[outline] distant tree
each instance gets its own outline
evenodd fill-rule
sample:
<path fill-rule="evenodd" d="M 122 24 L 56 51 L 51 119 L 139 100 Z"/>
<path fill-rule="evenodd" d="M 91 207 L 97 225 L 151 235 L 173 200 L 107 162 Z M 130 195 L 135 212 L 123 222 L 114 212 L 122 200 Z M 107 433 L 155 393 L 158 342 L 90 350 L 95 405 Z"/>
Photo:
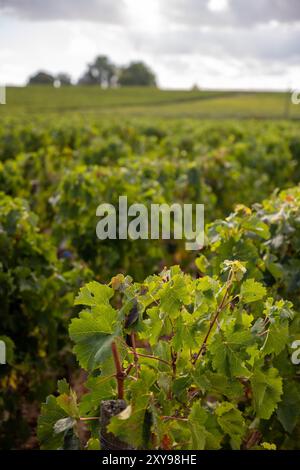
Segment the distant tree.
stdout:
<path fill-rule="evenodd" d="M 28 81 L 28 85 L 53 85 L 55 80 L 55 77 L 48 73 L 44 71 L 39 71 L 34 75 L 30 76 Z"/>
<path fill-rule="evenodd" d="M 118 82 L 120 86 L 151 86 L 156 87 L 156 79 L 155 75 L 147 65 L 142 62 L 132 62 L 129 66 L 122 68 L 120 72 Z"/>
<path fill-rule="evenodd" d="M 117 68 L 110 60 L 107 56 L 97 56 L 94 62 L 88 65 L 88 69 L 80 79 L 78 84 L 83 85 L 94 85 L 98 84 L 102 87 L 113 87 L 116 83 Z"/>
<path fill-rule="evenodd" d="M 91 85 L 96 84 L 94 78 L 90 76 L 89 72 L 85 72 L 79 79 L 77 83 L 77 85 Z"/>
<path fill-rule="evenodd" d="M 71 76 L 69 74 L 65 73 L 59 73 L 55 78 L 55 82 L 56 82 L 58 86 L 68 86 L 72 84 L 71 80 Z"/>

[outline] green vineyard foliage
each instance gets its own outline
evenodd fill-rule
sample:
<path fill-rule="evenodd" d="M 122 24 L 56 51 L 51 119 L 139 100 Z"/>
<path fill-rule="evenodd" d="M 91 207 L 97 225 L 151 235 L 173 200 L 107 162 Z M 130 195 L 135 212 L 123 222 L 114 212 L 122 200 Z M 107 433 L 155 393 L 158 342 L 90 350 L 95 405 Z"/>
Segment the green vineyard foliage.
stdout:
<path fill-rule="evenodd" d="M 130 276 L 118 275 L 107 286 L 94 281 L 81 288 L 74 304 L 83 306 L 79 317 L 72 319 L 69 330 L 78 364 L 89 373 L 86 383 L 87 392 L 80 397 L 65 384 L 57 396 L 50 396 L 43 406 L 39 424 L 40 447 L 47 449 L 62 448 L 66 431 L 76 434 L 83 420 L 87 424 L 92 439 L 99 439 L 101 432 L 99 420 L 101 401 L 111 399 L 125 399 L 128 407 L 118 415 L 112 418 L 108 430 L 117 437 L 135 448 L 168 449 L 298 449 L 300 389 L 298 368 L 292 361 L 292 343 L 300 337 L 298 304 L 290 302 L 298 297 L 290 282 L 294 287 L 296 268 L 300 261 L 297 247 L 300 204 L 300 190 L 295 188 L 272 198 L 252 210 L 242 205 L 227 220 L 215 222 L 207 228 L 208 242 L 203 254 L 195 261 L 199 271 L 198 280 L 182 272 L 178 266 L 163 270 L 160 275 L 151 275 L 140 283 L 134 283 Z M 293 258 L 287 257 L 279 241 L 283 243 Z M 89 442 L 81 442 L 82 448 L 89 448 Z"/>
<path fill-rule="evenodd" d="M 297 368 L 291 362 L 291 343 L 299 338 L 299 211 L 300 143 L 298 122 L 213 121 L 103 118 L 76 115 L 49 115 L 1 117 L 0 136 L 0 278 L 1 321 L 0 338 L 7 346 L 7 364 L 0 367 L 0 442 L 2 448 L 23 447 L 30 437 L 29 408 L 42 402 L 48 394 L 52 394 L 41 410 L 39 437 L 42 448 L 58 448 L 71 445 L 98 449 L 99 426 L 97 421 L 101 400 L 118 398 L 118 384 L 112 347 L 114 343 L 125 373 L 124 394 L 128 407 L 122 417 L 112 419 L 110 430 L 123 441 L 135 435 L 129 445 L 140 448 L 297 448 L 299 396 Z M 97 222 L 96 207 L 103 202 L 116 204 L 121 195 L 127 195 L 129 203 L 205 203 L 206 245 L 201 252 L 186 252 L 183 240 L 97 240 L 95 231 Z M 73 341 L 77 361 L 88 375 L 86 386 L 89 392 L 79 396 L 63 379 L 55 393 L 57 379 L 65 376 L 72 383 L 78 368 L 71 350 Z M 197 355 L 225 294 L 226 298 L 197 360 Z M 83 441 L 80 429 L 84 422 L 89 429 L 89 438 Z"/>

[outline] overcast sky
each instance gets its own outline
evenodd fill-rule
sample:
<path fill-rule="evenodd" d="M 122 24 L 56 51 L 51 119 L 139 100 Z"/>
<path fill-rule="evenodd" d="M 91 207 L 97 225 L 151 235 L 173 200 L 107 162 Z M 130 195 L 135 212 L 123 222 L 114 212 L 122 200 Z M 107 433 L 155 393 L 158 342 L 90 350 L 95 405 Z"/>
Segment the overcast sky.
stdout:
<path fill-rule="evenodd" d="M 42 68 L 53 73 L 68 72 L 75 81 L 97 54 L 107 54 L 116 64 L 124 64 L 132 60 L 144 60 L 153 68 L 159 78 L 159 85 L 165 88 L 190 88 L 193 84 L 206 88 L 232 88 L 275 89 L 300 88 L 300 0 L 0 0 L 0 83 L 24 84 L 30 74 Z"/>

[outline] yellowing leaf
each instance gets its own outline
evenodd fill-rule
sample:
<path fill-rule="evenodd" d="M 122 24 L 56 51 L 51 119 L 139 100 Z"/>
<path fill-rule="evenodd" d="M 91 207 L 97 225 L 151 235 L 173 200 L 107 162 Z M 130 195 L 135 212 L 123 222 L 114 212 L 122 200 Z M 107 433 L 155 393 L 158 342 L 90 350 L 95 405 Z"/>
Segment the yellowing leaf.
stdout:
<path fill-rule="evenodd" d="M 258 301 L 262 299 L 266 296 L 267 292 L 265 287 L 261 284 L 252 279 L 250 279 L 245 281 L 242 285 L 240 293 L 240 297 L 243 302 L 248 303 Z"/>

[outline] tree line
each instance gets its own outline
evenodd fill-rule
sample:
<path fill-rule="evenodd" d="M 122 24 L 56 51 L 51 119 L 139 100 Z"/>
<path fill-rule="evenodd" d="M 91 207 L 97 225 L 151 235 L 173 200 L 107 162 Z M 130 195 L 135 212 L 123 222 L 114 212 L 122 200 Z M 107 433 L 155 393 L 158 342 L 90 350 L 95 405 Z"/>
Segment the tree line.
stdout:
<path fill-rule="evenodd" d="M 94 61 L 86 66 L 87 68 L 76 84 L 79 85 L 97 85 L 103 88 L 111 88 L 121 86 L 157 86 L 157 82 L 155 74 L 148 65 L 141 61 L 133 62 L 126 66 L 118 66 L 111 61 L 106 55 L 101 55 L 96 57 Z M 28 78 L 28 85 L 50 85 L 58 87 L 61 86 L 69 86 L 73 85 L 72 79 L 70 75 L 66 73 L 61 73 L 54 75 L 45 71 L 39 71 Z"/>

